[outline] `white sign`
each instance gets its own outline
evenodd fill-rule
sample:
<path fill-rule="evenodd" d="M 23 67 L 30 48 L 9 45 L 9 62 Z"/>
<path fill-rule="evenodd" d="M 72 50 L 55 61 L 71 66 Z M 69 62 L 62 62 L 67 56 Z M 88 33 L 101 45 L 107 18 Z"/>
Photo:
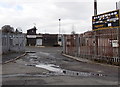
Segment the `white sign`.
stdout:
<path fill-rule="evenodd" d="M 36 35 L 27 35 L 27 38 L 36 38 Z"/>
<path fill-rule="evenodd" d="M 112 40 L 112 47 L 119 47 L 118 40 Z"/>

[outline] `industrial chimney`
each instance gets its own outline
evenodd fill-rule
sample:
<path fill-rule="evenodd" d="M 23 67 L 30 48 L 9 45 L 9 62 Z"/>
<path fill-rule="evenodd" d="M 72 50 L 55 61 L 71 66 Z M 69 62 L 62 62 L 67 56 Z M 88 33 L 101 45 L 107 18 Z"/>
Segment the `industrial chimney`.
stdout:
<path fill-rule="evenodd" d="M 97 14 L 97 0 L 94 0 L 94 16 L 98 15 Z"/>
<path fill-rule="evenodd" d="M 120 9 L 120 1 L 118 2 L 116 2 L 116 10 L 119 9 Z"/>

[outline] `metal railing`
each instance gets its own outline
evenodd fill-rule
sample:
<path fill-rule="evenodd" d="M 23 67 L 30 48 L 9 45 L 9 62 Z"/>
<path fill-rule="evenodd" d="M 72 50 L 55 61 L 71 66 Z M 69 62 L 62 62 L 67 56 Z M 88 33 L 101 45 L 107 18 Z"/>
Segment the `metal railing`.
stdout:
<path fill-rule="evenodd" d="M 64 35 L 63 39 L 64 39 L 63 45 L 64 47 L 63 52 L 66 54 L 73 56 L 75 56 L 89 59 L 94 60 L 110 63 L 117 63 L 117 65 L 120 61 L 119 56 L 120 55 L 119 50 L 120 48 L 119 43 L 120 42 L 119 39 L 118 35 L 119 37 L 118 29 L 120 28 L 111 28 L 109 29 L 93 31 L 89 31 L 82 34 L 65 35 Z"/>

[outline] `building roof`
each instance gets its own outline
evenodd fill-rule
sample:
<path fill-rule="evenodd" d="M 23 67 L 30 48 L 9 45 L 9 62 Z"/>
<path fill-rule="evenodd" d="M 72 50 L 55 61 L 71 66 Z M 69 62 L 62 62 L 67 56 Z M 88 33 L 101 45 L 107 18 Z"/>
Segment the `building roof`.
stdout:
<path fill-rule="evenodd" d="M 28 31 L 33 30 L 37 30 L 35 26 L 33 28 L 26 30 Z"/>

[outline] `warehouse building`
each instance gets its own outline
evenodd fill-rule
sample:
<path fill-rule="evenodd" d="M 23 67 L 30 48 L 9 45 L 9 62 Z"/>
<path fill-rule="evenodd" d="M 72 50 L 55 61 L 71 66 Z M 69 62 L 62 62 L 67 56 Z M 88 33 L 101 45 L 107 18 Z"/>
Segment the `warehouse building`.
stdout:
<path fill-rule="evenodd" d="M 58 41 L 58 34 L 37 34 L 36 31 L 37 30 L 35 26 L 34 28 L 27 30 L 27 38 L 26 36 L 27 40 L 27 44 L 25 45 L 30 46 L 59 46 Z M 60 44 L 60 41 L 59 42 Z M 61 42 L 62 42 L 62 41 L 61 40 Z"/>
<path fill-rule="evenodd" d="M 36 44 L 36 30 L 37 30 L 35 26 L 34 28 L 27 30 L 27 38 L 26 36 L 27 40 L 27 46 L 35 46 Z"/>
<path fill-rule="evenodd" d="M 45 34 L 41 35 L 43 36 L 43 43 L 42 41 L 43 46 L 55 46 L 56 45 L 57 47 L 58 39 L 58 34 Z"/>

